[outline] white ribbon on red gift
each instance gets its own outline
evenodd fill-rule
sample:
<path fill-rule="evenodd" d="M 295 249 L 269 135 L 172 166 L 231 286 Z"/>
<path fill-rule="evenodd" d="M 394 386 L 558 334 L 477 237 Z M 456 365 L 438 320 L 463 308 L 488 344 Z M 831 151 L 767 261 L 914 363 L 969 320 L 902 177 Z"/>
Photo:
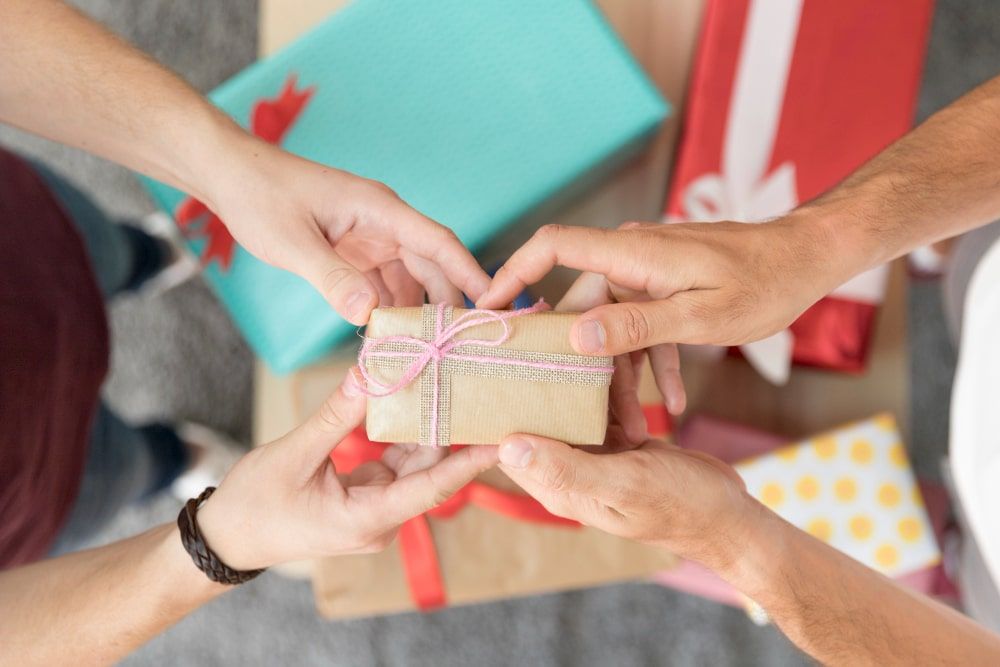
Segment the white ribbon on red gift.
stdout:
<path fill-rule="evenodd" d="M 702 175 L 689 183 L 681 195 L 682 217 L 668 216 L 668 223 L 682 220 L 710 222 L 722 220 L 761 222 L 785 214 L 798 205 L 795 164 L 787 161 L 768 172 L 784 103 L 786 85 L 796 43 L 803 0 L 751 0 L 749 7 L 728 112 L 720 173 Z M 794 339 L 787 328 L 765 339 L 740 346 L 743 354 L 760 374 L 775 384 L 784 384 L 789 379 Z M 885 266 L 855 277 L 832 294 L 851 300 L 876 303 L 880 301 L 886 278 Z"/>

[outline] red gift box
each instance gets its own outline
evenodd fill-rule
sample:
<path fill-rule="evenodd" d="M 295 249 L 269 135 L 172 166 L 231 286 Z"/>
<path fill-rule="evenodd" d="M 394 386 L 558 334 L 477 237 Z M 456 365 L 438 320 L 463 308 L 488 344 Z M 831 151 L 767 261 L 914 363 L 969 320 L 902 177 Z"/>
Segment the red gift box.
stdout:
<path fill-rule="evenodd" d="M 912 127 L 933 4 L 932 0 L 837 0 L 708 0 L 668 202 L 667 220 L 698 221 L 731 220 L 757 222 L 778 216 L 827 190 Z M 883 295 L 888 272 L 884 266 L 857 277 L 813 306 L 787 331 L 741 348 L 745 356 L 769 379 L 780 382 L 787 378 L 790 363 L 851 372 L 863 371 L 877 309 Z"/>

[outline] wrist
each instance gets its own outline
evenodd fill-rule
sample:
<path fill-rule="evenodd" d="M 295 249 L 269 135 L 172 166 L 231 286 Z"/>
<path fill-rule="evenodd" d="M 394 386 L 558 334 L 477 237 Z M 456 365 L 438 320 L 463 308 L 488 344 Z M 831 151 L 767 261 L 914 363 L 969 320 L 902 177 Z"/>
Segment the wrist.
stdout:
<path fill-rule="evenodd" d="M 164 576 L 159 577 L 170 591 L 185 590 L 187 596 L 196 598 L 201 601 L 205 601 L 226 591 L 231 587 L 211 581 L 194 563 L 182 544 L 180 533 L 176 525 L 168 524 L 152 530 L 156 545 L 155 551 L 157 564 L 156 571 Z"/>
<path fill-rule="evenodd" d="M 752 599 L 764 605 L 766 601 L 758 598 L 766 591 L 776 592 L 779 587 L 776 577 L 786 569 L 788 555 L 795 552 L 789 545 L 797 530 L 758 501 L 751 499 L 752 509 L 748 512 L 737 544 L 726 559 L 705 564 L 723 579 Z"/>

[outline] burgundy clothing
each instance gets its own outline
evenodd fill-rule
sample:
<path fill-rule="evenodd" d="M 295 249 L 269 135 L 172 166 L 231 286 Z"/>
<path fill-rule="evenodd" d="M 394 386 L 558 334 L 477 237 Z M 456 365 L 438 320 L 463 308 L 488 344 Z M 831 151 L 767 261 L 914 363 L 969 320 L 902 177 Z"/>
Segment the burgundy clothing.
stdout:
<path fill-rule="evenodd" d="M 98 405 L 99 391 L 108 368 L 109 339 L 104 306 L 82 239 L 52 192 L 26 162 L 0 148 L 0 569 L 40 559 L 47 553 L 73 505 L 83 473 L 92 419 Z"/>

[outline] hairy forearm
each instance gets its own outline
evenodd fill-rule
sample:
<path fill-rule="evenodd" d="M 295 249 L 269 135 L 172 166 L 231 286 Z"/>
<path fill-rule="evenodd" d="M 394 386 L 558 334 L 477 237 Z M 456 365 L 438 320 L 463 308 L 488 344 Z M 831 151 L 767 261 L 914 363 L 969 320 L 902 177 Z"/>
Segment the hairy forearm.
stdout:
<path fill-rule="evenodd" d="M 109 664 L 121 658 L 202 604 L 225 591 L 225 586 L 211 582 L 194 565 L 182 546 L 176 526 L 164 525 L 132 538 L 100 548 L 80 552 L 0 573 L 0 662 L 14 664 Z"/>
<path fill-rule="evenodd" d="M 718 568 L 723 577 L 766 610 L 777 625 L 801 649 L 824 664 L 996 664 L 1000 659 L 1000 639 L 958 612 L 903 587 L 787 523 L 760 506 L 756 528 L 741 546 L 739 557 Z"/>
<path fill-rule="evenodd" d="M 219 166 L 219 160 L 230 147 L 250 139 L 235 124 L 184 81 L 79 12 L 57 0 L 5 0 L 0 3 L 0 120 L 56 141 L 76 146 L 164 181 L 206 201 L 210 196 L 209 185 Z"/>
<path fill-rule="evenodd" d="M 1000 81 L 999 77 L 982 85 L 934 115 L 913 131 L 892 145 L 827 194 L 801 207 L 789 217 L 806 225 L 818 225 L 827 229 L 829 242 L 839 262 L 838 270 L 847 277 L 902 255 L 919 246 L 956 235 L 1000 218 Z"/>

